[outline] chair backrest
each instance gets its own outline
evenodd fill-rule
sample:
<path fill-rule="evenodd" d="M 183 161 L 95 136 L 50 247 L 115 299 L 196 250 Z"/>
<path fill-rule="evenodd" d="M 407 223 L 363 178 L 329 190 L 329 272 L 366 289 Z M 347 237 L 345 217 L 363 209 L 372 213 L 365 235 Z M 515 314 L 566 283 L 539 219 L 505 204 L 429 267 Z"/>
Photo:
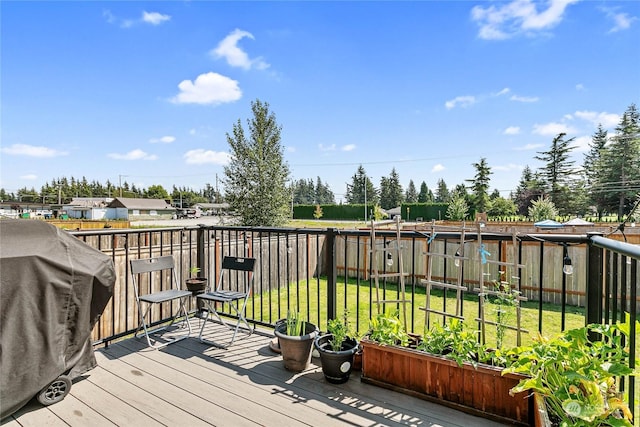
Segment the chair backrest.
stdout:
<path fill-rule="evenodd" d="M 235 272 L 238 273 L 245 273 L 245 287 L 244 292 L 250 292 L 256 260 L 255 258 L 244 257 L 224 256 L 222 264 L 222 269 L 220 272 L 217 288 L 217 290 L 221 290 L 223 286 L 223 279 L 225 271 L 227 272 L 230 280 L 231 280 L 231 273 Z M 237 290 L 241 292 L 240 285 L 240 280 L 238 276 L 236 276 L 236 282 Z"/>
<path fill-rule="evenodd" d="M 175 265 L 173 255 L 162 256 L 143 259 L 134 259 L 130 261 L 131 271 L 135 293 L 139 296 L 139 285 L 136 279 L 136 275 L 143 273 L 148 273 L 159 272 L 165 270 L 170 270 L 170 289 L 181 289 L 178 285 L 176 273 L 174 267 Z"/>
<path fill-rule="evenodd" d="M 156 271 L 160 271 L 166 269 L 174 269 L 174 258 L 170 255 L 157 257 L 144 259 L 136 259 L 130 261 L 132 274 L 136 274 Z"/>

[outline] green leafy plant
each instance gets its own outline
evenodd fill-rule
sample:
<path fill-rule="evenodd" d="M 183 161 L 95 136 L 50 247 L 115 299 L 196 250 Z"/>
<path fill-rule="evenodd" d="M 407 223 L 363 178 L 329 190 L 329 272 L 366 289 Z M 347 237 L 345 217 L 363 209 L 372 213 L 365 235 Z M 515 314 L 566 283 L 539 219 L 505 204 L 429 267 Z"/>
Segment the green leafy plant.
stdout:
<path fill-rule="evenodd" d="M 514 357 L 510 365 L 503 373 L 519 373 L 529 376 L 510 391 L 511 395 L 527 390 L 538 392 L 545 398 L 551 416 L 558 418 L 561 426 L 631 426 L 631 412 L 617 391 L 616 377 L 636 374 L 629 366 L 629 353 L 624 343 L 629 335 L 630 323 L 612 325 L 601 325 L 595 324 L 580 328 L 566 331 L 552 340 L 539 336 L 531 346 L 519 347 L 511 351 Z M 590 335 L 599 335 L 598 340 L 589 340 Z"/>
<path fill-rule="evenodd" d="M 442 324 L 438 323 L 434 324 L 430 329 L 425 331 L 423 339 L 416 349 L 434 354 L 441 355 L 447 358 L 455 360 L 460 366 L 465 362 L 470 362 L 475 366 L 478 360 L 478 356 L 482 347 L 478 341 L 477 331 L 469 331 L 465 326 L 464 322 L 457 318 L 450 318 L 448 323 Z"/>
<path fill-rule="evenodd" d="M 287 335 L 292 336 L 299 336 L 303 335 L 304 322 L 301 317 L 299 311 L 293 311 L 289 310 L 287 313 L 286 321 L 286 331 Z"/>
<path fill-rule="evenodd" d="M 328 333 L 332 335 L 332 339 L 329 341 L 331 345 L 333 351 L 341 351 L 343 343 L 350 335 L 350 329 L 348 321 L 348 312 L 345 311 L 343 314 L 342 319 L 332 319 L 328 321 Z"/>
<path fill-rule="evenodd" d="M 380 344 L 408 346 L 409 338 L 399 318 L 399 312 L 397 311 L 392 311 L 380 313 L 370 320 L 370 324 L 369 339 Z"/>
<path fill-rule="evenodd" d="M 508 281 L 501 280 L 497 280 L 493 282 L 494 291 L 487 297 L 493 308 L 493 313 L 495 317 L 496 339 L 496 349 L 502 349 L 504 344 L 505 336 L 511 322 L 516 314 L 515 312 L 519 303 L 520 291 L 514 289 Z M 501 276 L 505 273 L 501 271 Z"/>
<path fill-rule="evenodd" d="M 191 277 L 197 277 L 201 270 L 200 268 L 196 266 L 192 266 L 189 270 Z"/>

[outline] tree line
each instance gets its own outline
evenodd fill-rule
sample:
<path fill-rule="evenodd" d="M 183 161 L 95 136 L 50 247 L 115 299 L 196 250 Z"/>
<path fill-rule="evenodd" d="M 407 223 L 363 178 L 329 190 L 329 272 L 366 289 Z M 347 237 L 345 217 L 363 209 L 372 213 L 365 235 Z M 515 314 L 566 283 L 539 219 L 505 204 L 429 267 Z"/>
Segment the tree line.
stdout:
<path fill-rule="evenodd" d="M 490 191 L 491 168 L 484 157 L 472 164 L 474 176 L 451 188 L 440 178 L 432 191 L 423 180 L 418 189 L 412 179 L 404 191 L 396 167 L 375 186 L 361 164 L 347 185 L 345 200 L 347 204 L 370 204 L 385 209 L 397 207 L 404 203 L 448 203 L 447 216 L 451 219 L 463 219 L 473 212 L 484 212 L 493 217 L 505 217 L 515 215 L 531 216 L 531 209 L 564 216 L 596 214 L 600 218 L 604 215 L 617 215 L 619 220 L 630 212 L 640 190 L 640 115 L 635 104 L 630 104 L 611 136 L 600 124 L 593 136 L 581 165 L 577 166 L 571 155 L 574 139 L 563 133 L 556 134 L 547 150 L 538 152 L 534 158 L 544 163 L 537 171 L 526 165 L 515 191 L 505 198 L 496 190 Z M 257 100 L 251 103 L 252 115 L 246 122 L 247 135 L 240 118 L 226 136 L 232 160 L 224 169 L 224 195 L 207 182 L 202 190 L 173 186 L 170 193 L 158 184 L 142 189 L 125 182 L 121 185 L 65 177 L 53 179 L 38 190 L 22 188 L 16 194 L 0 189 L 0 198 L 4 201 L 55 203 L 68 201 L 74 197 L 138 197 L 168 199 L 185 206 L 205 202 L 227 202 L 240 216 L 244 225 L 282 225 L 291 214 L 291 204 L 335 204 L 335 194 L 321 178 L 292 181 L 280 139 L 281 128 L 268 103 Z"/>

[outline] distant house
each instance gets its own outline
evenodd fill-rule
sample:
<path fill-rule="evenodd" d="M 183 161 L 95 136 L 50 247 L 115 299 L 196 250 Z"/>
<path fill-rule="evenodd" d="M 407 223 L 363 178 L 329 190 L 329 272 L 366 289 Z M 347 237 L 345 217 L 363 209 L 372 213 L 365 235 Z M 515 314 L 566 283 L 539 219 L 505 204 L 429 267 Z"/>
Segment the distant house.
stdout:
<path fill-rule="evenodd" d="M 73 198 L 69 203 L 62 205 L 57 209 L 60 211 L 65 211 L 69 218 L 94 220 L 111 219 L 116 219 L 110 213 L 108 206 L 114 199 L 109 197 L 107 198 L 80 197 L 76 198 Z"/>
<path fill-rule="evenodd" d="M 176 213 L 176 208 L 172 206 L 164 200 L 160 199 L 126 198 L 121 198 L 117 197 L 108 206 L 112 211 L 115 216 L 111 219 L 141 220 L 148 219 L 172 219 Z"/>

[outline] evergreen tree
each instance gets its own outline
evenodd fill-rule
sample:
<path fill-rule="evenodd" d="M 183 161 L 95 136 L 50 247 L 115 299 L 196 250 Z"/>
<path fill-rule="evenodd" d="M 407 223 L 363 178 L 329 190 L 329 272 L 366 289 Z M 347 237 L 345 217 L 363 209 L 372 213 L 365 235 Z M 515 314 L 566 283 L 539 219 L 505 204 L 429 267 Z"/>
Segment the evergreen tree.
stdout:
<path fill-rule="evenodd" d="M 257 100 L 251 103 L 253 117 L 247 120 L 249 138 L 246 137 L 240 119 L 233 127 L 233 135 L 227 134 L 227 138 L 231 151 L 231 162 L 224 167 L 225 177 L 225 197 L 231 208 L 239 214 L 242 224 L 248 226 L 282 226 L 290 214 L 290 193 L 286 186 L 289 174 L 289 169 L 283 155 L 283 148 L 280 141 L 281 127 L 277 124 L 275 114 L 269 111 L 269 104 Z"/>
<path fill-rule="evenodd" d="M 335 197 L 328 184 L 324 184 L 321 180 L 319 176 L 317 176 L 317 179 L 315 191 L 315 202 L 318 204 L 335 204 Z"/>
<path fill-rule="evenodd" d="M 591 202 L 596 208 L 598 217 L 600 220 L 607 206 L 606 192 L 601 191 L 603 184 L 602 180 L 606 175 L 603 170 L 603 157 L 608 138 L 607 132 L 600 123 L 589 145 L 589 151 L 584 155 L 583 169 L 583 173 L 587 188 L 589 188 L 588 195 Z"/>
<path fill-rule="evenodd" d="M 554 220 L 558 216 L 558 212 L 555 206 L 552 201 L 545 197 L 540 196 L 537 200 L 533 200 L 530 207 L 529 206 L 528 215 L 531 220 L 535 222 L 548 219 Z"/>
<path fill-rule="evenodd" d="M 357 168 L 357 172 L 353 175 L 351 183 L 347 185 L 347 191 L 345 197 L 347 204 L 364 204 L 366 198 L 366 205 L 374 205 L 378 203 L 378 196 L 377 191 L 369 178 L 366 174 L 365 168 L 361 165 Z"/>
<path fill-rule="evenodd" d="M 462 221 L 467 217 L 468 213 L 468 206 L 465 199 L 464 195 L 456 193 L 452 197 L 447 209 L 446 216 L 449 219 L 455 221 Z"/>
<path fill-rule="evenodd" d="M 394 167 L 388 177 L 382 177 L 380 184 L 380 206 L 384 209 L 390 209 L 401 205 L 403 198 L 403 191 L 399 179 L 399 177 Z"/>
<path fill-rule="evenodd" d="M 489 197 L 488 192 L 489 188 L 490 176 L 492 172 L 486 161 L 486 158 L 481 158 L 480 162 L 471 164 L 477 170 L 474 179 L 465 181 L 471 183 L 470 188 L 472 191 L 472 195 L 471 199 L 472 203 L 472 208 L 477 212 L 486 212 L 489 201 Z"/>
<path fill-rule="evenodd" d="M 538 176 L 534 174 L 528 164 L 523 170 L 522 175 L 514 196 L 514 200 L 517 210 L 517 214 L 526 216 L 532 201 L 546 194 L 544 190 L 544 183 L 540 180 Z"/>
<path fill-rule="evenodd" d="M 445 182 L 443 179 L 439 179 L 437 183 L 437 186 L 435 196 L 435 201 L 439 203 L 448 203 L 450 199 L 450 196 L 449 191 Z"/>
<path fill-rule="evenodd" d="M 408 203 L 414 203 L 418 202 L 418 194 L 414 183 L 413 180 L 410 180 L 405 194 L 405 201 Z"/>
<path fill-rule="evenodd" d="M 420 192 L 418 195 L 418 202 L 423 203 L 429 203 L 434 201 L 434 196 L 432 192 L 428 187 L 425 181 L 422 181 L 420 188 Z"/>
<path fill-rule="evenodd" d="M 568 185 L 576 171 L 573 167 L 574 161 L 570 159 L 570 153 L 575 147 L 570 145 L 575 138 L 565 139 L 566 133 L 559 133 L 552 141 L 551 147 L 548 151 L 538 152 L 539 156 L 535 156 L 535 159 L 542 161 L 546 164 L 540 169 L 549 189 L 549 197 L 562 216 L 570 213 L 570 206 Z"/>
<path fill-rule="evenodd" d="M 640 188 L 640 116 L 634 103 L 632 104 L 623 115 L 619 124 L 616 128 L 616 135 L 611 139 L 611 143 L 606 149 L 602 157 L 602 180 L 594 190 L 603 193 L 610 212 L 617 212 L 619 221 L 629 211 Z"/>

